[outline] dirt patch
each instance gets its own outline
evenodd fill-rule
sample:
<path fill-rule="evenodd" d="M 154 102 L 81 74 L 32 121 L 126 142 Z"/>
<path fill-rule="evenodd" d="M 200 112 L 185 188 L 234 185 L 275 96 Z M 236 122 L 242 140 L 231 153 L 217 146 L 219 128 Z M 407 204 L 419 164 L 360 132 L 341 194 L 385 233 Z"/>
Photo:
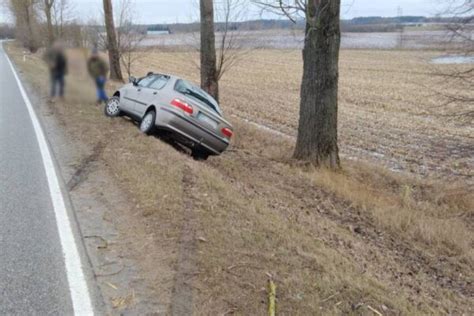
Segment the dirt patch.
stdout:
<path fill-rule="evenodd" d="M 176 315 L 191 315 L 193 312 L 193 290 L 192 281 L 194 276 L 198 273 L 198 269 L 196 260 L 197 250 L 197 233 L 198 219 L 195 213 L 193 197 L 192 191 L 195 190 L 195 185 L 194 176 L 188 166 L 183 167 L 183 178 L 182 182 L 183 188 L 186 193 L 184 200 L 185 221 L 184 221 L 181 233 L 178 258 L 177 262 L 175 279 L 173 289 L 171 301 L 171 314 Z"/>
<path fill-rule="evenodd" d="M 75 172 L 67 183 L 67 187 L 69 191 L 73 191 L 76 187 L 86 180 L 88 175 L 91 171 L 91 163 L 92 163 L 98 160 L 105 147 L 103 143 L 97 143 L 93 148 L 91 154 L 83 159 L 76 168 Z"/>

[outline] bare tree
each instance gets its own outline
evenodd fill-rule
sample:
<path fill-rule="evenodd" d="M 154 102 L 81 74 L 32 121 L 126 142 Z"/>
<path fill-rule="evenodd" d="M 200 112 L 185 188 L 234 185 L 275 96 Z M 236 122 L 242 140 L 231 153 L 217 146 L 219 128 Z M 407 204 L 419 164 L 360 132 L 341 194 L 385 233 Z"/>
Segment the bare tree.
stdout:
<path fill-rule="evenodd" d="M 201 64 L 200 68 L 201 76 L 201 87 L 217 100 L 219 99 L 219 92 L 217 68 L 217 61 L 215 45 L 214 16 L 214 5 L 213 0 L 200 0 L 201 42 Z"/>
<path fill-rule="evenodd" d="M 121 39 L 119 47 L 121 61 L 127 73 L 128 77 L 130 77 L 132 73 L 132 68 L 135 63 L 144 57 L 143 52 L 145 51 L 142 49 L 140 54 L 140 50 L 141 43 L 146 37 L 146 30 L 144 34 L 144 32 L 139 30 L 131 24 L 125 26 L 120 35 Z"/>
<path fill-rule="evenodd" d="M 53 44 L 55 38 L 54 34 L 52 13 L 54 4 L 55 4 L 55 0 L 43 0 L 43 4 L 42 7 L 46 18 L 47 36 L 47 40 L 49 47 Z"/>
<path fill-rule="evenodd" d="M 474 66 L 471 64 L 463 64 L 461 65 L 452 65 L 449 69 L 443 68 L 437 70 L 437 74 L 441 77 L 446 91 L 439 92 L 448 101 L 442 106 L 447 107 L 444 111 L 447 115 L 459 117 L 466 121 L 471 121 L 474 117 L 474 95 L 472 87 L 474 86 Z M 441 14 L 442 15 L 451 17 L 452 21 L 446 25 L 449 38 L 451 54 L 472 58 L 474 54 L 474 0 L 444 0 L 447 7 Z"/>
<path fill-rule="evenodd" d="M 76 47 L 80 48 L 83 53 L 85 59 L 89 58 L 89 51 L 91 47 L 98 47 L 100 42 L 106 40 L 100 37 L 100 30 L 97 26 L 97 21 L 93 20 L 88 20 L 80 23 L 74 22 L 70 23 L 68 26 L 70 34 L 70 38 L 72 42 Z"/>
<path fill-rule="evenodd" d="M 216 77 L 218 83 L 228 71 L 253 50 L 252 46 L 247 45 L 246 40 L 247 40 L 245 32 L 240 27 L 239 22 L 244 21 L 246 17 L 248 0 L 222 0 L 214 4 L 215 28 L 216 71 Z M 197 52 L 201 53 L 201 46 L 200 35 L 196 33 L 192 26 L 188 32 L 192 32 L 192 37 L 189 45 L 195 48 Z M 193 62 L 197 69 L 201 70 L 201 64 Z M 194 61 L 194 56 L 187 56 L 187 62 L 190 59 Z M 196 0 L 197 7 L 200 7 Z"/>
<path fill-rule="evenodd" d="M 38 2 L 38 6 L 43 13 L 46 24 L 46 42 L 48 46 L 51 46 L 56 38 L 59 38 L 63 36 L 63 29 L 65 22 L 65 17 L 69 8 L 68 0 L 35 0 Z"/>
<path fill-rule="evenodd" d="M 223 0 L 216 3 L 206 0 L 200 0 L 201 26 L 201 34 L 199 39 L 200 45 L 199 50 L 201 54 L 201 63 L 197 65 L 201 72 L 201 80 L 202 88 L 206 90 L 218 100 L 219 98 L 219 82 L 226 72 L 230 70 L 237 62 L 252 50 L 248 47 L 244 48 L 244 34 L 238 28 L 237 22 L 242 21 L 245 16 L 247 0 Z M 218 23 L 213 23 L 215 18 Z M 209 20 L 212 16 L 212 22 Z"/>
<path fill-rule="evenodd" d="M 236 22 L 244 20 L 246 9 L 246 0 L 222 0 L 216 7 L 216 15 L 218 23 L 217 58 L 217 80 L 219 81 L 227 71 L 233 67 L 237 62 L 251 51 L 251 47 L 245 47 L 244 39 L 245 35 L 242 31 L 238 29 Z"/>
<path fill-rule="evenodd" d="M 305 161 L 317 166 L 325 166 L 335 169 L 339 168 L 340 162 L 339 157 L 337 124 L 338 104 L 338 79 L 339 73 L 338 69 L 340 42 L 340 18 L 341 0 L 253 0 L 257 3 L 270 10 L 279 12 L 293 21 L 298 17 L 304 16 L 306 22 L 303 55 L 303 76 L 300 94 L 300 112 L 298 134 L 294 156 L 297 159 Z"/>
<path fill-rule="evenodd" d="M 55 33 L 57 38 L 64 38 L 64 28 L 66 24 L 70 22 L 71 18 L 72 7 L 71 3 L 67 0 L 54 0 L 54 4 L 52 9 L 53 13 L 52 16 L 53 20 L 53 24 L 55 28 Z M 75 28 L 78 25 L 74 25 Z"/>
<path fill-rule="evenodd" d="M 107 45 L 109 57 L 110 69 L 110 79 L 116 80 L 123 81 L 123 79 L 120 62 L 120 57 L 114 21 L 113 9 L 111 0 L 103 0 L 104 15 L 107 37 Z"/>
<path fill-rule="evenodd" d="M 37 0 L 9 0 L 9 7 L 15 20 L 16 30 L 16 38 L 21 41 L 24 46 L 29 49 L 33 53 L 37 51 L 40 45 L 39 44 L 37 29 L 38 24 Z"/>
<path fill-rule="evenodd" d="M 138 53 L 138 52 L 143 41 L 147 36 L 147 32 L 146 28 L 135 25 L 132 21 L 136 19 L 133 8 L 134 2 L 133 0 L 121 0 L 120 5 L 116 19 L 118 21 L 117 36 L 120 59 L 129 77 L 131 76 L 132 67 L 137 61 L 143 57 L 143 54 Z"/>

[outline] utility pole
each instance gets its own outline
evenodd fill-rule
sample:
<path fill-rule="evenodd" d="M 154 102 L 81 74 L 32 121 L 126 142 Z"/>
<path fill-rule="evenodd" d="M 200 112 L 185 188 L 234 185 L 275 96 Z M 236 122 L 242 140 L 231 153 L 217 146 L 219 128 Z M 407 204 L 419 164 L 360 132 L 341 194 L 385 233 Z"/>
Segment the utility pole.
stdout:
<path fill-rule="evenodd" d="M 404 26 L 402 21 L 403 13 L 403 8 L 400 6 L 398 6 L 397 11 L 398 23 L 399 31 L 398 46 L 399 48 L 403 48 L 404 36 Z"/>

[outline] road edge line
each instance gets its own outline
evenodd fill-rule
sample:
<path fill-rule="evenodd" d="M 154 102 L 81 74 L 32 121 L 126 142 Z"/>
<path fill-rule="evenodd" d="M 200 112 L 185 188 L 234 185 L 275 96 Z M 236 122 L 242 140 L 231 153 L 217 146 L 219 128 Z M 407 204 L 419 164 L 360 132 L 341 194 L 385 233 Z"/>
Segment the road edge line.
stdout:
<path fill-rule="evenodd" d="M 56 222 L 61 244 L 66 272 L 73 309 L 75 315 L 94 315 L 94 311 L 83 268 L 82 262 L 72 229 L 71 221 L 69 217 L 54 163 L 52 157 L 45 135 L 38 118 L 13 64 L 5 50 L 3 49 L 5 57 L 9 64 L 16 81 L 19 89 L 28 111 L 35 133 L 42 158 L 44 168 L 48 184 L 50 195 L 54 210 Z"/>

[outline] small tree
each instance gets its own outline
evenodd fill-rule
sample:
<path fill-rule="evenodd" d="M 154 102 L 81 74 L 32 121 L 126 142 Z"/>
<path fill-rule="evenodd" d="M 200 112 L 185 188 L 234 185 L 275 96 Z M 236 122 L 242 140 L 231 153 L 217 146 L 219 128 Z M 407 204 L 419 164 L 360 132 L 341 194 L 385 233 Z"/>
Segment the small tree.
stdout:
<path fill-rule="evenodd" d="M 38 4 L 36 0 L 9 0 L 9 7 L 15 20 L 16 32 L 16 38 L 21 41 L 21 43 L 33 53 L 37 51 L 40 46 L 39 43 L 37 30 L 38 28 L 38 17 L 37 6 Z"/>
<path fill-rule="evenodd" d="M 275 12 L 277 11 L 296 22 L 296 16 L 304 16 L 306 22 L 303 55 L 303 76 L 300 94 L 300 112 L 298 133 L 294 157 L 310 163 L 315 166 L 327 166 L 333 169 L 339 168 L 340 162 L 339 158 L 337 122 L 338 106 L 338 81 L 339 73 L 338 69 L 340 42 L 340 18 L 341 0 L 254 0 L 260 5 Z"/>
<path fill-rule="evenodd" d="M 216 6 L 216 15 L 218 23 L 217 56 L 217 78 L 219 82 L 225 73 L 229 70 L 240 60 L 252 50 L 250 47 L 246 47 L 243 39 L 245 35 L 238 27 L 235 23 L 244 20 L 246 7 L 245 8 L 246 0 L 223 0 Z"/>
<path fill-rule="evenodd" d="M 106 44 L 108 49 L 110 68 L 110 79 L 115 80 L 123 81 L 123 79 L 120 62 L 120 56 L 115 28 L 114 21 L 113 9 L 111 0 L 103 0 L 104 15 L 107 37 L 107 42 Z"/>
<path fill-rule="evenodd" d="M 245 47 L 244 42 L 244 34 L 239 28 L 236 22 L 244 20 L 245 16 L 247 0 L 223 0 L 213 4 L 213 16 L 216 21 L 214 28 L 215 33 L 214 40 L 215 60 L 215 74 L 212 70 L 212 74 L 215 78 L 215 84 L 217 87 L 216 100 L 218 100 L 219 94 L 219 82 L 226 72 L 230 70 L 234 65 L 252 50 L 250 47 Z M 204 43 L 198 36 L 193 38 L 199 45 L 198 50 L 201 54 L 201 64 L 197 65 L 203 75 L 202 64 L 202 60 L 209 56 L 203 56 L 201 52 L 208 50 L 209 43 L 207 43 L 208 38 L 204 38 Z M 203 12 L 201 9 L 201 22 Z M 203 72 L 207 73 L 207 69 Z"/>
<path fill-rule="evenodd" d="M 55 34 L 57 38 L 63 38 L 64 34 L 64 28 L 69 21 L 70 23 L 73 8 L 68 0 L 55 0 L 52 8 L 53 14 L 52 14 L 54 29 L 55 27 Z M 72 21 L 74 29 L 78 26 L 78 23 Z"/>
<path fill-rule="evenodd" d="M 133 8 L 134 1 L 130 0 L 121 0 L 117 18 L 118 24 L 117 32 L 118 46 L 121 61 L 129 77 L 131 76 L 132 66 L 144 55 L 137 53 L 144 39 L 146 38 L 147 32 L 145 28 L 141 28 L 136 25 L 134 25 L 132 21 L 136 19 Z"/>

